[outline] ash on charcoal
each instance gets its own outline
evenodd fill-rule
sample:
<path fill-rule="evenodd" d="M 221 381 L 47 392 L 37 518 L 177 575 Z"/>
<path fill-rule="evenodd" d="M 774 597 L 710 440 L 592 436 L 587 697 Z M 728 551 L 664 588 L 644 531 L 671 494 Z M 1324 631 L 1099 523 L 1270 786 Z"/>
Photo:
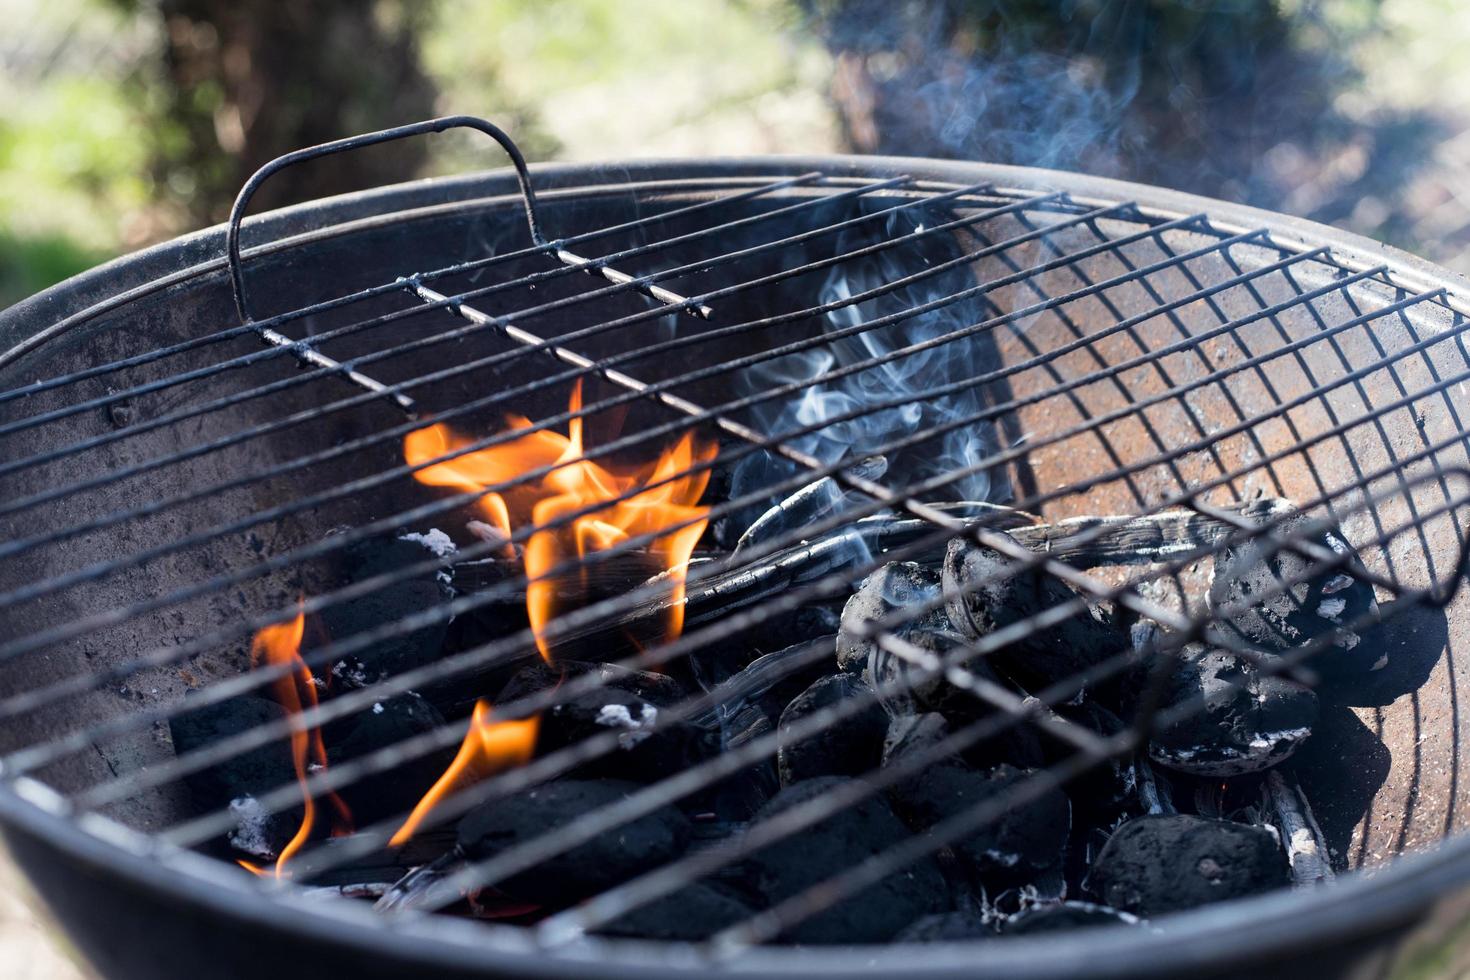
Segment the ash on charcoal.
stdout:
<path fill-rule="evenodd" d="M 692 831 L 688 819 L 675 807 L 665 806 L 557 855 L 497 885 L 505 894 L 549 908 L 559 908 L 582 900 L 668 862 L 682 854 Z M 468 812 L 457 825 L 457 841 L 460 848 L 471 861 L 485 860 L 518 844 L 533 840 L 581 816 L 613 806 L 640 788 L 635 784 L 611 779 L 593 780 L 562 780 L 532 788 L 507 798 L 489 801 Z"/>
<path fill-rule="evenodd" d="M 435 527 L 426 532 L 410 532 L 399 535 L 398 540 L 418 544 L 435 556 L 442 558 L 457 552 L 457 547 L 446 533 Z M 440 585 L 447 587 L 453 583 L 453 566 L 449 565 L 436 571 L 435 578 Z"/>
<path fill-rule="evenodd" d="M 553 666 L 538 657 L 518 670 L 499 692 L 495 703 L 504 705 L 554 687 L 564 681 L 594 673 L 605 688 L 628 693 L 659 708 L 671 708 L 686 699 L 687 693 L 678 681 L 668 675 L 622 667 L 614 664 L 579 661 L 559 661 Z"/>
<path fill-rule="evenodd" d="M 644 782 L 656 781 L 714 756 L 720 749 L 720 735 L 683 721 L 659 723 L 657 706 L 625 691 L 609 688 L 588 691 L 556 704 L 542 713 L 537 742 L 537 754 L 545 754 L 611 731 L 619 732 L 619 748 L 588 761 L 576 771 L 583 777 L 600 776 Z"/>
<path fill-rule="evenodd" d="M 1061 580 L 1038 570 L 1015 572 L 1015 560 L 964 537 L 950 541 L 942 567 L 943 588 L 951 597 L 946 606 L 951 624 L 973 641 L 1064 603 L 1077 601 L 1079 595 Z M 997 666 L 1028 685 L 1041 686 L 1075 674 L 1103 661 L 1129 646 L 1128 630 L 1107 609 L 1091 604 L 1061 623 L 1036 631 L 991 655 Z"/>
<path fill-rule="evenodd" d="M 1042 873 L 1058 871 L 1062 865 L 1071 825 L 1070 801 L 1058 790 L 1051 790 L 1032 801 L 1007 808 L 1003 814 L 952 846 L 955 855 L 977 874 L 990 879 L 1009 882 L 1027 881 Z M 950 817 L 971 811 L 999 794 L 1010 792 L 1034 774 L 1005 764 L 986 772 L 977 772 L 956 764 L 941 764 L 929 768 L 920 778 L 904 781 L 890 789 L 895 808 L 915 830 L 924 831 Z"/>
<path fill-rule="evenodd" d="M 893 939 L 898 943 L 936 943 L 991 938 L 996 935 L 996 930 L 983 918 L 976 913 L 956 912 L 927 915 L 910 924 Z"/>
<path fill-rule="evenodd" d="M 335 765 L 441 728 L 446 722 L 438 711 L 419 695 L 410 692 L 374 704 L 371 710 L 352 716 L 349 725 L 329 730 L 327 746 L 329 761 Z M 446 769 L 454 757 L 454 749 L 450 747 L 404 761 L 389 771 L 372 775 L 344 785 L 338 792 L 360 825 L 408 812 Z M 329 737 L 340 731 L 340 738 Z"/>
<path fill-rule="evenodd" d="M 607 935 L 669 941 L 698 942 L 750 917 L 755 911 L 740 898 L 725 889 L 707 883 L 695 883 L 631 911 L 602 927 L 599 931 Z"/>
<path fill-rule="evenodd" d="M 302 648 L 307 652 L 321 648 L 329 642 L 345 640 L 352 636 L 392 625 L 407 617 L 430 610 L 444 600 L 444 593 L 435 581 L 415 578 L 392 583 L 369 594 L 324 608 L 317 618 L 318 628 L 307 629 Z M 384 639 L 335 662 L 330 670 L 333 685 L 351 689 L 367 686 L 386 678 L 433 662 L 440 656 L 447 625 L 441 622 L 422 627 L 409 633 Z M 422 548 L 409 542 L 409 546 L 422 553 Z"/>
<path fill-rule="evenodd" d="M 1008 936 L 1046 933 L 1112 925 L 1139 926 L 1142 921 L 1135 915 L 1102 905 L 1080 901 L 1067 901 L 1060 903 L 1034 906 L 1008 918 L 1001 924 L 1000 931 Z"/>
<path fill-rule="evenodd" d="M 838 666 L 845 672 L 859 674 L 882 695 L 884 704 L 894 715 L 916 711 L 980 712 L 985 706 L 973 696 L 955 687 L 942 671 L 923 677 L 923 665 L 892 652 L 861 632 L 866 624 L 938 599 L 941 588 L 939 573 L 912 562 L 892 562 L 866 577 L 844 608 L 837 643 Z M 916 611 L 911 618 L 888 632 L 923 652 L 934 665 L 966 640 L 952 625 L 943 606 L 921 614 Z M 976 657 L 958 666 L 986 682 L 998 683 L 998 679 L 984 658 Z"/>
<path fill-rule="evenodd" d="M 290 840 L 302 820 L 300 806 L 276 814 L 264 814 L 255 798 L 296 779 L 289 742 L 284 738 L 234 756 L 185 777 L 185 781 L 197 805 L 206 812 L 230 807 L 239 820 L 230 841 L 255 856 L 273 856 Z M 246 696 L 209 704 L 183 713 L 170 720 L 170 732 L 176 755 L 182 755 L 286 718 L 286 710 L 271 700 Z"/>
<path fill-rule="evenodd" d="M 1256 665 L 1229 652 L 1193 644 L 1181 650 L 1181 663 L 1171 676 L 1164 703 L 1169 706 L 1184 705 L 1193 699 L 1204 698 L 1204 707 L 1158 730 L 1149 741 L 1149 757 L 1163 766 L 1200 776 L 1227 777 L 1260 771 L 1287 759 L 1309 735 L 1319 713 L 1316 693 L 1277 676 L 1262 673 Z"/>
<path fill-rule="evenodd" d="M 877 768 L 881 761 L 889 718 L 865 684 L 848 674 L 835 674 L 819 680 L 791 701 L 781 715 L 778 727 L 778 771 L 783 786 L 819 776 L 857 776 Z M 796 740 L 789 734 L 792 727 L 820 711 L 833 707 L 852 698 L 866 699 L 866 706 L 849 716 L 801 740 Z"/>
<path fill-rule="evenodd" d="M 1184 815 L 1138 817 L 1120 826 L 1099 855 L 1090 873 L 1090 885 L 1102 902 L 1116 909 L 1147 917 L 1265 892 L 1288 884 L 1287 862 L 1276 835 L 1260 827 Z"/>
<path fill-rule="evenodd" d="M 754 853 L 746 863 L 750 881 L 767 903 L 774 904 L 805 890 L 812 884 L 844 872 L 860 862 L 905 840 L 910 833 L 882 797 L 872 796 L 801 832 L 790 835 Z M 875 885 L 792 927 L 784 938 L 789 941 L 818 944 L 880 942 L 890 939 L 915 919 L 949 909 L 948 887 L 936 863 L 928 857 L 899 870 Z M 790 808 L 826 795 L 851 781 L 840 777 L 824 777 L 800 782 L 781 791 L 757 816 L 753 826 Z"/>
<path fill-rule="evenodd" d="M 1212 610 L 1241 603 L 1247 608 L 1228 619 L 1228 625 L 1250 642 L 1271 649 L 1287 651 L 1326 634 L 1334 637 L 1331 644 L 1311 660 L 1313 667 L 1332 679 L 1356 679 L 1387 666 L 1389 649 L 1377 627 L 1354 633 L 1344 625 L 1366 616 L 1376 620 L 1379 612 L 1372 584 L 1365 580 L 1362 563 L 1336 526 L 1310 536 L 1308 540 L 1348 558 L 1347 563 L 1311 575 L 1321 563 L 1284 547 L 1270 554 L 1275 544 L 1315 523 L 1302 513 L 1290 513 L 1291 506 L 1282 500 L 1279 510 L 1288 514 L 1269 530 L 1247 541 L 1224 549 L 1217 555 L 1209 595 Z M 1282 591 L 1287 579 L 1300 576 L 1306 579 Z M 1271 589 L 1281 590 L 1277 595 L 1265 597 Z"/>

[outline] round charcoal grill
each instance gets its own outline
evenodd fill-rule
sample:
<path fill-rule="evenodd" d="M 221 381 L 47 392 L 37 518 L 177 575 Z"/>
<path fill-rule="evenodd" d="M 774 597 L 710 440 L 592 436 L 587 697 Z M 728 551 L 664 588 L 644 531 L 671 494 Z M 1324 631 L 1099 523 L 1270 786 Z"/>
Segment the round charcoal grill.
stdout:
<path fill-rule="evenodd" d="M 1328 228 L 1168 191 L 1045 171 L 920 160 L 834 158 L 725 160 L 525 170 L 509 141 L 488 123 L 456 117 L 300 152 L 268 166 L 246 187 L 232 223 L 111 263 L 0 313 L 0 810 L 14 854 L 80 948 L 108 976 L 659 976 L 709 972 L 1063 976 L 1341 972 L 1439 955 L 1456 934 L 1469 867 L 1459 770 L 1465 607 L 1467 285 L 1441 269 Z M 1030 901 L 952 884 L 969 840 L 1067 792 L 1075 822 L 1111 771 L 1137 817 L 1168 783 L 1185 812 L 1252 813 L 1328 860 L 1295 853 L 1297 886 L 1154 918 L 1153 925 L 911 943 L 866 904 L 898 876 L 932 873 L 955 908 Z M 511 151 L 515 171 L 401 185 L 240 220 L 252 190 L 281 165 L 467 124 Z M 1170 737 L 1213 709 L 1170 681 L 1204 641 L 1238 668 L 1228 681 L 1317 691 L 1310 738 L 1254 729 L 1211 770 Z M 820 861 L 855 819 L 979 752 L 1020 739 L 1033 748 L 1002 787 L 914 825 L 837 863 Z M 800 884 L 711 914 L 688 889 L 730 884 L 775 852 Z M 452 848 L 474 815 L 515 813 L 535 788 L 565 809 L 491 847 Z M 872 726 L 917 713 L 944 719 L 946 736 L 878 762 Z M 1306 593 L 1326 626 L 1279 640 L 1252 626 Z M 792 770 L 831 778 L 784 808 L 768 803 Z M 1283 574 L 1211 591 L 1242 554 Z M 219 785 L 253 757 L 271 777 L 242 797 Z M 1281 744 L 1286 762 L 1237 779 L 1238 756 Z M 779 710 L 821 676 L 843 695 Z M 371 719 L 418 706 L 384 737 Z M 1107 703 L 1119 724 L 1088 722 L 1086 706 Z M 283 825 L 300 840 L 251 841 Z M 860 586 L 877 612 L 853 613 Z"/>

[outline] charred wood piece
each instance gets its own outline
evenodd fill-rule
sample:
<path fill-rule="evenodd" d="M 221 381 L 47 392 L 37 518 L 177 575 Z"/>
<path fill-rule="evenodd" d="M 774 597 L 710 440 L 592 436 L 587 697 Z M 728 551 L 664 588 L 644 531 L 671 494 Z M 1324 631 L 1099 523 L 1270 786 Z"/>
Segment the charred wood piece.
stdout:
<path fill-rule="evenodd" d="M 1287 854 L 1293 886 L 1307 887 L 1334 880 L 1335 874 L 1330 863 L 1328 846 L 1322 831 L 1312 814 L 1310 806 L 1296 781 L 1276 771 L 1267 772 L 1262 789 L 1266 799 L 1266 811 L 1280 829 Z"/>

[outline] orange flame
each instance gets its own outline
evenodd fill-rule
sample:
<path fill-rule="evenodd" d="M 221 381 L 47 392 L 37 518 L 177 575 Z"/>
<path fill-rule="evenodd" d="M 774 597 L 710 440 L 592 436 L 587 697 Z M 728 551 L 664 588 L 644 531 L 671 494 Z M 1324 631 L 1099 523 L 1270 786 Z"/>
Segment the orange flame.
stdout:
<path fill-rule="evenodd" d="M 656 538 L 649 549 L 668 570 L 672 593 L 667 628 L 671 640 L 683 630 L 686 565 L 705 528 L 708 509 L 697 504 L 709 480 L 708 468 L 691 474 L 690 468 L 712 460 L 717 446 L 688 432 L 649 466 L 622 473 L 584 457 L 583 418 L 570 419 L 567 437 L 544 429 L 416 471 L 415 477 L 426 484 L 472 491 L 509 481 L 534 468 L 556 467 L 540 479 L 512 489 L 508 498 L 492 491 L 479 498 L 482 511 L 509 536 L 513 518 L 523 521 L 529 516 L 533 531 L 525 545 L 524 562 L 528 578 L 527 611 L 539 651 L 549 663 L 553 658 L 545 629 L 555 614 L 559 585 L 546 573 L 573 553 L 580 557 L 609 548 L 629 538 L 684 524 Z M 404 454 L 409 465 L 418 465 L 470 442 L 438 422 L 405 436 Z M 606 506 L 590 510 L 562 529 L 545 528 L 558 518 L 603 502 Z M 575 413 L 583 407 L 580 381 L 571 392 L 568 409 Z M 511 430 L 530 428 L 531 423 L 522 416 L 508 417 Z"/>
<path fill-rule="evenodd" d="M 532 756 L 539 727 L 539 717 L 521 720 L 491 721 L 491 707 L 482 699 L 477 701 L 471 717 L 469 729 L 455 758 L 444 773 L 422 798 L 404 823 L 390 839 L 390 846 L 398 846 L 408 841 L 433 809 L 448 796 L 472 784 L 497 773 L 526 763 Z"/>
<path fill-rule="evenodd" d="M 299 613 L 291 622 L 264 627 L 253 638 L 251 653 L 252 667 L 257 669 L 264 665 L 290 664 L 291 670 L 271 683 L 274 699 L 292 716 L 317 707 L 315 679 L 299 654 L 305 623 L 304 613 Z M 326 770 L 327 756 L 319 728 L 293 732 L 290 737 L 292 757 L 298 783 L 302 787 L 304 803 L 303 821 L 296 833 L 279 854 L 272 872 L 246 861 L 240 861 L 241 866 L 258 875 L 274 874 L 277 878 L 285 877 L 285 865 L 309 839 L 316 824 L 316 802 L 307 787 L 307 777 L 313 769 Z M 329 793 L 325 798 L 333 810 L 333 837 L 352 833 L 352 818 L 349 810 L 336 793 Z"/>

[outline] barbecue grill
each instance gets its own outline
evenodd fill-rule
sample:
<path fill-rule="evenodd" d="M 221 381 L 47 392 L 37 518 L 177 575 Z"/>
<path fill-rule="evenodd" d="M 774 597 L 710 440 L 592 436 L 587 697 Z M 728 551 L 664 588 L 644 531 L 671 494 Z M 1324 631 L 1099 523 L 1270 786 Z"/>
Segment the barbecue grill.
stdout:
<path fill-rule="evenodd" d="M 527 168 L 508 137 L 485 122 L 456 116 L 283 156 L 249 181 L 228 224 L 108 264 L 0 313 L 0 719 L 0 813 L 15 856 L 82 951 L 108 976 L 223 975 L 669 976 L 708 972 L 1057 976 L 1376 970 L 1438 956 L 1463 919 L 1470 848 L 1458 833 L 1467 470 L 1465 282 L 1410 256 L 1307 222 L 1149 187 L 1025 168 L 888 158 L 789 158 Z M 1321 698 L 1311 735 L 1264 781 L 1309 801 L 1330 882 L 1211 904 L 1142 925 L 970 940 L 801 941 L 801 930 L 929 861 L 955 862 L 966 841 L 1047 797 L 1123 772 L 1133 793 L 1150 745 L 1210 705 L 1169 697 L 1170 672 L 1204 639 L 1256 676 Z M 1006 786 L 687 939 L 618 928 L 640 911 L 677 908 L 685 890 L 812 833 L 1019 731 L 1040 755 Z M 511 170 L 389 187 L 244 218 L 252 192 L 280 168 L 459 125 L 479 130 L 511 154 Z M 862 740 L 855 720 L 902 713 L 944 697 L 947 734 L 775 811 L 754 772 L 816 765 L 793 749 L 840 730 L 839 753 Z M 637 766 L 631 786 L 486 854 L 451 848 L 456 822 L 580 774 Z M 637 874 L 528 912 L 509 886 L 559 856 L 626 853 L 651 819 L 682 807 L 680 842 L 656 836 Z M 1276 651 L 1243 621 L 1326 580 L 1371 588 L 1363 608 L 1317 607 L 1327 626 Z M 1056 667 L 992 672 L 1016 646 L 1084 623 L 1121 625 L 1130 642 Z M 996 583 L 1022 581 L 1055 598 L 934 646 L 916 624 L 937 613 L 956 620 Z M 862 652 L 847 695 L 744 727 L 743 712 L 771 687 L 838 673 L 842 648 Z M 286 773 L 248 798 L 202 805 L 206 780 L 278 747 Z M 344 759 L 319 747 L 411 698 L 433 710 Z M 1297 570 L 1233 597 L 1214 594 L 1226 561 L 1247 553 Z M 247 830 L 279 816 L 301 837 L 242 869 Z M 186 719 L 274 697 L 276 704 L 185 745 Z M 629 690 L 563 741 L 547 742 L 571 703 Z M 1114 731 L 1084 722 L 1078 707 L 1119 689 L 1128 706 Z M 894 595 L 873 584 L 897 561 L 943 585 Z M 1213 778 L 1181 779 L 1203 813 L 1233 793 Z M 409 772 L 442 773 L 432 807 L 393 781 Z M 477 733 L 487 748 L 532 725 L 529 746 L 475 760 Z M 353 828 L 327 832 L 337 800 L 357 801 Z M 871 618 L 845 614 L 862 588 L 882 594 Z M 540 487 L 531 515 L 496 519 Z M 495 470 L 508 448 L 525 452 L 516 472 Z M 1361 642 L 1373 658 L 1334 677 Z M 407 582 L 428 600 L 395 605 Z"/>

